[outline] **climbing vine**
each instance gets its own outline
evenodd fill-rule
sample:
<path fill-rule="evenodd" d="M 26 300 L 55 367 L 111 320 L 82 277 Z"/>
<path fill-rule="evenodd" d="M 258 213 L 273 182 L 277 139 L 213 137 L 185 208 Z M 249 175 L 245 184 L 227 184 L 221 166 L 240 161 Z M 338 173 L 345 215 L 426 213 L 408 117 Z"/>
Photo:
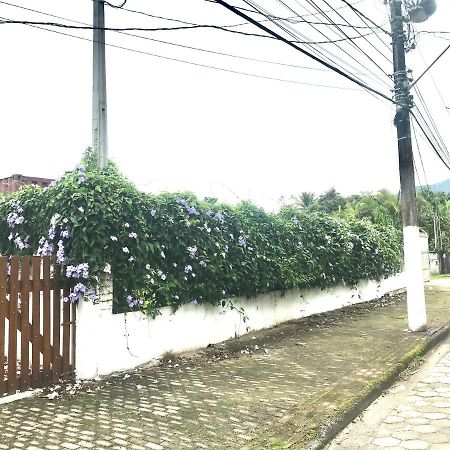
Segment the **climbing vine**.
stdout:
<path fill-rule="evenodd" d="M 402 265 L 400 232 L 392 227 L 375 225 L 367 221 L 338 219 L 322 214 L 306 213 L 294 208 L 287 208 L 278 214 L 269 213 L 246 201 L 234 207 L 210 199 L 200 200 L 190 193 L 169 193 L 154 195 L 141 192 L 121 175 L 112 162 L 105 171 L 99 171 L 94 167 L 92 154 L 88 151 L 78 168 L 67 173 L 48 188 L 25 186 L 16 193 L 0 199 L 0 253 L 4 255 L 55 255 L 72 287 L 68 301 L 75 302 L 83 298 L 94 300 L 99 277 L 105 272 L 114 276 L 115 310 L 141 309 L 154 316 L 162 306 L 177 307 L 186 303 L 219 303 L 236 296 L 253 296 L 257 294 L 299 288 L 325 287 L 339 284 L 354 285 L 361 279 L 378 279 L 398 272 Z"/>

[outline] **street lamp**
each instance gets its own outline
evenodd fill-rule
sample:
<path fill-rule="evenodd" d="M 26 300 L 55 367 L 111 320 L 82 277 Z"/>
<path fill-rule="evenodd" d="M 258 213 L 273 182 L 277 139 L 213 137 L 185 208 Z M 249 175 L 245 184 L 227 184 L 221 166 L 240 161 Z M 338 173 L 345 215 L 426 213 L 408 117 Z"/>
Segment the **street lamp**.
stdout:
<path fill-rule="evenodd" d="M 420 23 L 426 21 L 436 10 L 437 5 L 435 0 L 405 0 L 404 3 L 406 9 L 412 22 L 416 23 Z"/>

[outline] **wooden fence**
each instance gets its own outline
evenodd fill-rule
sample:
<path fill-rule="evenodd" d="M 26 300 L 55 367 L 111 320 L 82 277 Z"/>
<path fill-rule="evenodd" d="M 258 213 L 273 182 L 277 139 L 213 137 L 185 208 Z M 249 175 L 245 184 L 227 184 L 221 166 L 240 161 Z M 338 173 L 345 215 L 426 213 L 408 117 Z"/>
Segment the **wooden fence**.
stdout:
<path fill-rule="evenodd" d="M 24 257 L 0 257 L 0 353 L 3 357 L 3 364 L 0 364 L 0 395 L 11 394 L 33 388 L 48 386 L 62 379 L 67 380 L 73 377 L 75 369 L 76 319 L 76 306 L 63 301 L 63 297 L 68 295 L 68 289 L 63 289 L 59 277 L 60 267 L 56 265 L 53 257 L 26 256 Z"/>

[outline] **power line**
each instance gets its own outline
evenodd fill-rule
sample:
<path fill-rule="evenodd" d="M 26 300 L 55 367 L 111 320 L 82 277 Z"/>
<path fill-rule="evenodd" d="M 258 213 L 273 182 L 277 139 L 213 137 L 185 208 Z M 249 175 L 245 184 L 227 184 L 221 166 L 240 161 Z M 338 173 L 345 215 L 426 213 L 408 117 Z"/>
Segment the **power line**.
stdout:
<path fill-rule="evenodd" d="M 98 27 L 79 25 L 70 25 L 54 22 L 25 21 L 21 20 L 1 20 L 0 24 L 15 24 L 56 27 L 68 29 L 89 30 L 101 29 L 107 31 L 145 31 L 149 32 L 160 31 L 175 31 L 191 29 L 198 29 L 202 28 L 215 29 L 232 33 L 248 36 L 267 38 L 274 39 L 273 37 L 259 34 L 227 29 L 220 26 L 208 24 L 203 24 L 187 25 L 175 27 L 154 27 L 150 28 L 140 27 L 123 27 L 119 28 L 107 27 Z"/>
<path fill-rule="evenodd" d="M 107 6 L 118 9 L 121 9 L 126 5 L 127 1 L 128 0 L 124 0 L 121 5 L 115 5 L 110 3 L 106 1 L 103 3 Z"/>
<path fill-rule="evenodd" d="M 293 84 L 306 85 L 306 86 L 328 88 L 342 90 L 358 91 L 358 89 L 324 84 L 320 84 L 304 82 L 273 77 L 246 72 L 239 71 L 216 66 L 199 63 L 195 62 L 148 52 L 114 44 L 105 43 L 106 46 L 132 52 L 139 54 L 146 55 L 162 59 L 210 69 L 257 78 Z M 29 24 L 28 26 L 61 35 L 89 42 L 98 42 L 91 39 L 83 37 L 52 29 L 49 29 L 36 25 Z M 0 19 L 9 20 L 1 16 Z"/>
<path fill-rule="evenodd" d="M 439 55 L 428 67 L 412 84 L 411 87 L 413 87 L 434 65 L 448 50 L 450 47 L 450 43 Z"/>
<path fill-rule="evenodd" d="M 441 92 L 432 74 L 433 73 L 430 73 L 430 77 L 435 88 L 441 100 L 444 110 L 449 117 L 450 117 L 450 112 L 448 108 Z M 424 63 L 427 64 L 424 56 L 419 47 L 418 49 L 417 49 Z"/>
<path fill-rule="evenodd" d="M 357 71 L 357 69 L 346 61 L 336 55 L 332 55 L 332 59 L 322 51 L 319 50 L 315 47 L 309 46 L 312 52 L 320 55 L 334 65 L 338 65 L 333 59 L 340 61 L 355 71 Z M 370 71 L 372 75 L 389 88 L 392 86 L 386 82 L 373 72 L 368 69 L 356 58 L 336 43 L 334 45 L 347 56 L 365 69 Z M 277 21 L 271 20 L 274 24 L 296 40 L 300 32 L 288 24 L 284 25 Z M 251 0 L 244 0 L 248 5 L 252 7 L 261 14 L 270 19 L 273 15 Z M 326 38 L 331 39 L 322 31 L 317 29 L 316 25 L 309 24 L 313 29 Z M 289 7 L 287 8 L 292 12 L 298 15 L 296 11 Z M 276 0 L 284 6 L 287 6 L 283 1 Z M 336 35 L 340 37 L 340 34 L 333 30 Z M 347 72 L 351 74 L 350 70 L 346 69 Z M 359 81 L 363 81 L 360 78 L 356 77 Z M 303 6 L 304 9 L 308 10 Z"/>
<path fill-rule="evenodd" d="M 388 75 L 384 69 L 377 63 L 376 63 L 372 57 L 371 57 L 354 42 L 352 41 L 352 45 L 354 46 L 364 55 L 378 68 L 382 71 L 382 73 L 388 77 Z M 387 57 L 368 40 L 366 36 L 362 35 L 359 30 L 355 29 L 356 32 L 367 42 L 380 54 L 390 63 L 390 59 Z M 315 9 L 319 11 L 324 11 L 315 4 L 313 0 L 307 0 L 309 4 L 311 4 Z M 335 24 L 336 27 L 344 36 L 348 35 L 342 30 L 340 25 Z M 327 14 L 323 12 L 323 16 L 328 20 L 333 23 L 332 19 Z M 336 14 L 349 24 L 350 24 L 338 11 Z M 326 1 L 328 0 L 323 0 L 327 6 L 332 6 Z"/>
<path fill-rule="evenodd" d="M 337 73 L 350 81 L 367 90 L 387 100 L 392 103 L 396 103 L 391 98 L 364 83 L 353 76 L 347 74 L 342 70 L 322 60 L 308 51 L 299 47 L 282 36 L 268 28 L 264 25 L 257 22 L 246 14 L 238 10 L 223 0 L 214 0 L 218 3 L 253 24 L 267 33 L 275 37 L 286 44 L 292 47 L 298 51 Z"/>
<path fill-rule="evenodd" d="M 424 128 L 419 121 L 413 111 L 409 111 L 414 119 L 421 130 L 424 136 L 431 146 L 434 151 L 437 155 L 443 164 L 450 170 L 450 164 L 444 160 L 443 156 L 441 154 L 438 149 L 432 141 L 431 139 L 426 132 Z"/>
<path fill-rule="evenodd" d="M 435 132 L 435 136 L 437 136 L 436 140 L 440 143 L 441 148 L 445 151 L 448 156 L 449 162 L 450 160 L 450 156 L 448 152 L 446 144 L 439 131 L 436 124 L 426 103 L 419 88 L 416 86 L 414 89 L 421 104 L 425 112 L 428 117 Z M 416 107 L 418 111 L 425 122 L 425 119 L 420 111 L 416 105 Z"/>
<path fill-rule="evenodd" d="M 367 20 L 368 21 L 373 24 L 373 26 L 377 28 L 384 33 L 389 36 L 391 36 L 391 33 L 386 30 L 382 27 L 373 21 L 368 17 L 360 11 L 350 3 L 346 0 L 340 0 L 342 1 L 351 9 L 360 16 Z"/>
<path fill-rule="evenodd" d="M 233 6 L 237 9 L 248 12 L 252 13 L 256 13 L 259 14 L 258 12 L 251 9 L 245 8 L 243 7 Z M 274 16 L 272 17 L 276 20 L 289 20 L 296 17 L 298 16 L 283 18 Z M 327 12 L 332 12 L 334 11 L 343 9 L 347 7 L 346 5 L 340 7 L 334 8 L 330 10 L 324 11 Z M 321 13 L 310 13 L 308 14 L 302 15 L 302 17 L 318 16 Z M 231 26 L 237 26 L 248 25 L 248 22 L 243 22 L 243 23 L 232 25 L 228 25 Z M 353 2 L 353 5 L 361 3 L 365 1 L 366 0 L 360 0 Z M 212 3 L 216 3 L 216 1 L 214 0 L 204 0 L 204 1 Z M 271 19 L 264 19 L 266 20 L 258 21 L 259 23 L 266 22 Z M 92 0 L 95 1 L 99 1 L 97 0 Z"/>
<path fill-rule="evenodd" d="M 120 31 L 115 32 L 128 36 L 151 41 L 168 45 L 211 54 L 256 62 L 302 69 L 308 70 L 328 72 L 328 70 L 324 68 L 318 68 L 285 63 L 269 60 L 254 58 L 223 52 L 207 49 L 172 42 L 126 32 Z M 1 4 L 5 4 L 13 7 L 51 17 L 83 25 L 89 25 L 89 24 L 46 12 L 17 5 L 4 1 L 0 1 Z"/>
<path fill-rule="evenodd" d="M 54 22 L 29 21 L 21 20 L 1 20 L 0 24 L 13 24 L 30 25 L 49 26 L 68 29 L 81 30 L 100 30 L 117 32 L 126 31 L 144 31 L 148 32 L 163 31 L 176 31 L 189 29 L 210 28 L 229 32 L 247 36 L 260 37 L 274 39 L 273 37 L 254 33 L 250 33 L 225 29 L 221 26 L 201 24 L 176 27 L 158 27 L 154 28 L 138 27 L 122 27 L 118 28 L 114 27 L 96 27 L 88 25 L 70 25 Z M 348 40 L 353 40 L 373 34 L 373 31 L 364 35 L 342 38 L 334 40 L 318 41 L 293 41 L 294 43 L 301 44 L 324 44 L 340 42 Z"/>
<path fill-rule="evenodd" d="M 416 144 L 416 148 L 419 155 L 421 165 L 424 176 L 425 182 L 427 187 L 429 188 L 429 186 L 426 173 L 420 148 L 418 140 L 414 122 L 412 122 L 412 127 L 414 138 Z"/>
<path fill-rule="evenodd" d="M 170 21 L 180 23 L 187 25 L 196 26 L 201 25 L 196 23 L 190 22 L 163 16 L 151 14 L 143 11 L 128 9 L 130 8 L 119 8 L 128 12 L 162 20 Z M 310 23 L 320 25 L 333 26 L 335 25 L 321 22 L 313 22 L 305 20 L 303 17 L 299 18 L 300 16 L 296 15 L 296 16 L 285 18 L 277 17 L 273 16 L 273 19 L 278 20 L 284 20 L 293 21 L 293 23 L 302 22 L 306 23 Z M 373 31 L 376 27 L 362 26 L 354 26 L 346 24 L 340 24 L 340 26 L 364 29 L 369 29 Z M 248 23 L 239 23 L 241 24 L 220 25 L 221 28 L 232 28 L 245 25 L 248 25 Z M 258 22 L 265 22 L 271 19 L 266 19 Z M 98 2 L 101 0 L 90 0 L 94 2 Z M 245 10 L 249 11 L 248 9 L 244 8 L 238 8 Z M 211 0 L 212 4 L 216 2 Z M 292 20 L 298 18 L 298 20 Z"/>

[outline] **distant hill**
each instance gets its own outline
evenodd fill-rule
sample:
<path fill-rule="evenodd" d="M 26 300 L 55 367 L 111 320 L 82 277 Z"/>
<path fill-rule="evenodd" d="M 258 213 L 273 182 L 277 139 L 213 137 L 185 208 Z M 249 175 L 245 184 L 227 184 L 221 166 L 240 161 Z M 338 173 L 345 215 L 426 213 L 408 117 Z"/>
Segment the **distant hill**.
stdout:
<path fill-rule="evenodd" d="M 450 193 L 450 179 L 449 179 L 442 181 L 442 182 L 431 185 L 428 187 L 434 192 L 445 192 Z M 427 186 L 422 186 L 420 187 L 424 188 Z"/>

